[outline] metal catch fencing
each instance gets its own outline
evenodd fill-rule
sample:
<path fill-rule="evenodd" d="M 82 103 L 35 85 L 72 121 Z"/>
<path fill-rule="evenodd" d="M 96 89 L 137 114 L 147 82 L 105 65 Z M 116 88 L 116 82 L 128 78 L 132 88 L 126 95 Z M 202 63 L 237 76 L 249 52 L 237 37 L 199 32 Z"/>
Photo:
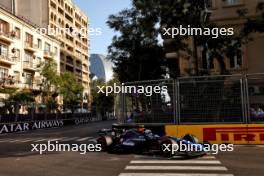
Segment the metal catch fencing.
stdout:
<path fill-rule="evenodd" d="M 121 110 L 121 114 L 118 118 L 119 123 L 135 123 L 139 124 L 150 123 L 173 124 L 192 124 L 229 123 L 264 123 L 264 74 L 255 74 L 253 75 L 237 75 L 190 77 L 182 78 L 175 80 L 170 79 L 125 83 L 124 86 L 133 87 L 135 89 L 131 92 L 122 93 Z M 141 88 L 145 91 L 144 93 L 140 92 Z M 160 92 L 154 90 L 161 90 Z"/>

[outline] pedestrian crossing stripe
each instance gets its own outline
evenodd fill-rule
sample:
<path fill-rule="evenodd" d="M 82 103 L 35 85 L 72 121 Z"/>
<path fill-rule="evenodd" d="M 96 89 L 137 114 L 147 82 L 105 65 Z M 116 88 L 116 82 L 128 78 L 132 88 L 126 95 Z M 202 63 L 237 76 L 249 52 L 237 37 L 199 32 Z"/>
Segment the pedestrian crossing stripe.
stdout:
<path fill-rule="evenodd" d="M 126 166 L 125 170 L 197 170 L 214 171 L 227 171 L 227 168 L 222 166 L 155 166 L 157 165 L 149 166 L 133 166 L 129 165 L 131 166 Z"/>
<path fill-rule="evenodd" d="M 142 159 L 140 155 L 136 155 L 134 160 L 131 160 L 128 165 L 124 168 L 124 172 L 119 174 L 119 176 L 234 176 L 233 174 L 229 173 L 227 168 L 221 164 L 221 161 L 217 160 L 215 156 L 211 155 L 208 155 L 201 157 L 190 159 L 176 158 L 178 159 L 169 159 L 154 157 L 146 156 Z"/>
<path fill-rule="evenodd" d="M 118 175 L 121 176 L 235 176 L 232 174 L 216 174 L 200 173 L 122 173 Z"/>
<path fill-rule="evenodd" d="M 131 164 L 221 164 L 221 162 L 217 160 L 134 160 L 129 163 Z"/>

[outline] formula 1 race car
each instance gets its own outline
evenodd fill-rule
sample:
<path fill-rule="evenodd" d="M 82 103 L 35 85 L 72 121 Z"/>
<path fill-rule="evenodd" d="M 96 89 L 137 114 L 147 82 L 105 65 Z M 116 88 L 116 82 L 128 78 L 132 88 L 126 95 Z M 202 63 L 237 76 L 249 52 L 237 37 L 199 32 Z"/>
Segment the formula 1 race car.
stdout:
<path fill-rule="evenodd" d="M 195 136 L 190 134 L 186 134 L 183 138 L 179 138 L 167 136 L 159 136 L 151 132 L 151 130 L 143 128 L 135 128 L 127 130 L 111 129 L 102 129 L 97 133 L 101 136 L 97 139 L 97 143 L 101 145 L 102 151 L 106 151 L 110 153 L 125 154 L 123 153 L 136 154 L 146 154 L 159 155 L 165 157 L 170 158 L 177 155 L 183 155 L 187 157 L 197 157 L 205 155 L 207 152 L 203 146 L 205 144 L 199 144 L 198 140 Z"/>

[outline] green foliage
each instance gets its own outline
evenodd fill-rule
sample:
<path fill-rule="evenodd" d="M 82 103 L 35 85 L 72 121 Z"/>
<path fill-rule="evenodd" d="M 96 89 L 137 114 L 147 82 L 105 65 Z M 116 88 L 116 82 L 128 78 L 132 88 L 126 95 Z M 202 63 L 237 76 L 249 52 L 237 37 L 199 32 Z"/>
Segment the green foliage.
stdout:
<path fill-rule="evenodd" d="M 5 106 L 0 108 L 0 112 L 3 113 L 7 113 L 7 111 L 11 114 L 18 112 L 19 108 L 18 109 L 19 105 L 27 105 L 34 102 L 35 101 L 34 96 L 31 91 L 24 91 L 26 90 L 19 92 L 12 92 L 7 100 L 3 100 L 3 104 L 4 102 Z"/>
<path fill-rule="evenodd" d="M 242 9 L 238 10 L 238 14 L 239 14 L 241 18 L 246 19 L 246 24 L 245 22 L 244 28 L 242 28 L 241 32 L 241 36 L 245 38 L 245 39 L 250 41 L 250 34 L 255 33 L 257 32 L 262 33 L 264 32 L 264 3 L 258 3 L 258 4 L 256 8 L 256 17 L 252 19 L 248 13 L 248 9 Z"/>
<path fill-rule="evenodd" d="M 11 94 L 8 100 L 8 101 L 13 102 L 15 102 L 21 104 L 25 104 L 29 103 L 34 102 L 34 97 L 32 93 L 33 92 L 25 91 L 20 91 L 22 92 L 17 92 L 13 94 Z"/>
<path fill-rule="evenodd" d="M 57 71 L 57 65 L 54 61 L 50 61 L 48 62 L 42 62 L 39 66 L 39 70 L 40 74 L 44 79 L 42 81 L 41 85 L 43 90 L 47 90 L 51 91 L 51 87 L 54 86 L 57 88 L 60 86 L 61 82 L 60 76 L 59 75 Z"/>
<path fill-rule="evenodd" d="M 42 90 L 42 95 L 44 99 L 46 104 L 48 104 L 48 106 L 52 107 L 51 110 L 57 107 L 58 106 L 55 99 L 58 95 L 62 95 L 65 104 L 76 104 L 80 102 L 81 100 L 83 88 L 81 84 L 76 80 L 74 74 L 69 72 L 63 73 L 60 76 L 57 71 L 57 65 L 54 61 L 50 61 L 48 62 L 44 62 L 39 65 L 39 68 L 40 74 L 43 78 L 41 86 L 43 91 Z"/>
<path fill-rule="evenodd" d="M 92 81 L 91 89 L 91 93 L 93 100 L 92 106 L 95 106 L 98 112 L 99 112 L 102 114 L 107 111 L 112 111 L 113 107 L 114 107 L 114 103 L 116 95 L 112 93 L 107 96 L 105 95 L 107 94 L 99 93 L 98 94 L 98 90 L 99 90 L 97 86 L 101 87 L 105 86 L 112 86 L 115 84 L 113 83 L 119 84 L 118 81 L 113 79 L 113 80 L 110 81 L 106 83 L 102 80 L 96 80 Z M 103 90 L 105 91 L 105 87 L 104 88 Z"/>
<path fill-rule="evenodd" d="M 209 21 L 210 15 L 205 7 L 204 1 L 190 0 L 133 0 L 133 4 L 141 11 L 143 16 L 148 20 L 150 15 L 156 20 L 160 27 L 158 30 L 162 35 L 163 31 L 164 33 L 163 28 L 170 28 L 182 26 L 187 28 L 189 26 L 195 28 L 209 28 L 211 29 L 217 27 L 217 25 Z M 227 57 L 229 58 L 241 52 L 240 48 L 241 44 L 241 39 L 239 35 L 235 36 L 220 36 L 217 38 L 213 38 L 210 36 L 192 36 L 193 45 L 187 44 L 185 40 L 190 39 L 190 36 L 183 36 L 177 35 L 173 40 L 171 48 L 173 48 L 174 52 L 181 53 L 181 51 L 187 53 L 190 57 L 191 61 L 195 66 L 193 75 L 194 74 L 198 75 L 203 74 L 198 71 L 198 59 L 197 52 L 199 47 L 205 48 L 206 52 L 209 53 L 209 60 L 217 59 L 219 63 L 221 70 L 221 74 L 227 74 L 226 66 L 224 62 L 224 58 Z M 179 73 L 179 64 L 177 70 L 174 69 L 175 65 L 169 64 L 168 66 L 172 72 L 177 72 L 177 74 L 173 73 L 169 73 L 174 77 L 177 77 Z M 177 56 L 181 58 L 181 55 Z M 164 40 L 166 38 L 163 36 Z"/>
<path fill-rule="evenodd" d="M 83 86 L 79 83 L 78 82 L 75 77 L 74 74 L 67 72 L 66 72 L 61 75 L 61 78 L 60 93 L 63 97 L 64 103 L 69 104 L 76 104 L 81 101 L 82 94 L 83 90 Z"/>
<path fill-rule="evenodd" d="M 139 11 L 133 7 L 131 9 L 127 9 L 120 12 L 118 14 L 109 16 L 107 23 L 109 26 L 120 34 L 113 37 L 112 44 L 108 47 L 109 54 L 109 58 L 114 62 L 115 66 L 114 70 L 117 74 L 119 79 L 121 82 L 162 78 L 162 77 L 165 72 L 162 68 L 162 65 L 165 65 L 164 60 L 164 52 L 162 48 L 158 43 L 158 34 L 155 29 L 155 21 L 150 20 L 146 21 L 141 15 Z"/>

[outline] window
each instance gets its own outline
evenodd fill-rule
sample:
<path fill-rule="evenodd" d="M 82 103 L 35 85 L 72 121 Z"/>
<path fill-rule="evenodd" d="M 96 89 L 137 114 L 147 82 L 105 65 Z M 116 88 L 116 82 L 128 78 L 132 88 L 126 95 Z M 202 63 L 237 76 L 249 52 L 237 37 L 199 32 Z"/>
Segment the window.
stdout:
<path fill-rule="evenodd" d="M 206 6 L 206 7 L 210 9 L 211 8 L 213 8 L 213 0 L 205 0 Z"/>
<path fill-rule="evenodd" d="M 18 49 L 16 49 L 15 56 L 16 61 L 19 62 L 20 62 L 21 54 L 20 55 L 20 50 Z"/>
<path fill-rule="evenodd" d="M 58 48 L 56 47 L 54 47 L 54 53 L 57 57 L 58 53 Z"/>
<path fill-rule="evenodd" d="M 226 0 L 226 5 L 236 5 L 241 3 L 241 0 Z"/>
<path fill-rule="evenodd" d="M 38 44 L 37 42 L 38 46 L 38 49 L 42 49 L 42 43 L 41 39 L 38 39 Z"/>
<path fill-rule="evenodd" d="M 16 39 L 20 39 L 21 34 L 21 30 L 17 27 L 15 27 L 14 36 Z"/>
<path fill-rule="evenodd" d="M 29 63 L 33 63 L 33 55 L 31 53 L 27 52 L 25 52 L 25 60 L 24 61 Z"/>
<path fill-rule="evenodd" d="M 239 47 L 237 52 L 234 56 L 230 58 L 230 68 L 241 68 L 243 62 L 242 49 L 242 48 L 241 44 L 240 43 L 238 47 Z"/>
<path fill-rule="evenodd" d="M 5 57 L 7 58 L 8 56 L 8 47 L 6 45 L 0 44 L 0 56 Z"/>
<path fill-rule="evenodd" d="M 0 68 L 0 79 L 2 79 L 8 76 L 8 69 L 1 67 Z"/>
<path fill-rule="evenodd" d="M 25 76 L 25 84 L 30 85 L 34 84 L 33 83 L 33 75 L 29 73 L 26 73 Z"/>
<path fill-rule="evenodd" d="M 37 57 L 37 65 L 40 65 L 41 63 L 41 58 L 39 57 Z"/>
<path fill-rule="evenodd" d="M 27 33 L 26 34 L 26 38 L 25 42 L 28 43 L 32 48 L 33 44 L 33 36 L 31 34 Z"/>
<path fill-rule="evenodd" d="M 7 22 L 0 19 L 0 32 L 3 33 L 8 34 L 9 32 L 9 24 Z"/>
<path fill-rule="evenodd" d="M 211 57 L 210 59 L 210 53 L 205 47 L 202 51 L 202 65 L 203 69 L 214 69 L 214 61 Z"/>
<path fill-rule="evenodd" d="M 45 51 L 50 52 L 51 48 L 51 45 L 47 43 L 45 43 L 45 50 L 44 48 Z"/>
<path fill-rule="evenodd" d="M 14 76 L 13 74 L 15 82 L 18 83 L 20 80 L 20 72 L 16 71 L 14 71 Z"/>
<path fill-rule="evenodd" d="M 230 68 L 241 68 L 243 60 L 243 57 L 241 53 L 237 53 L 234 57 L 230 58 Z"/>

